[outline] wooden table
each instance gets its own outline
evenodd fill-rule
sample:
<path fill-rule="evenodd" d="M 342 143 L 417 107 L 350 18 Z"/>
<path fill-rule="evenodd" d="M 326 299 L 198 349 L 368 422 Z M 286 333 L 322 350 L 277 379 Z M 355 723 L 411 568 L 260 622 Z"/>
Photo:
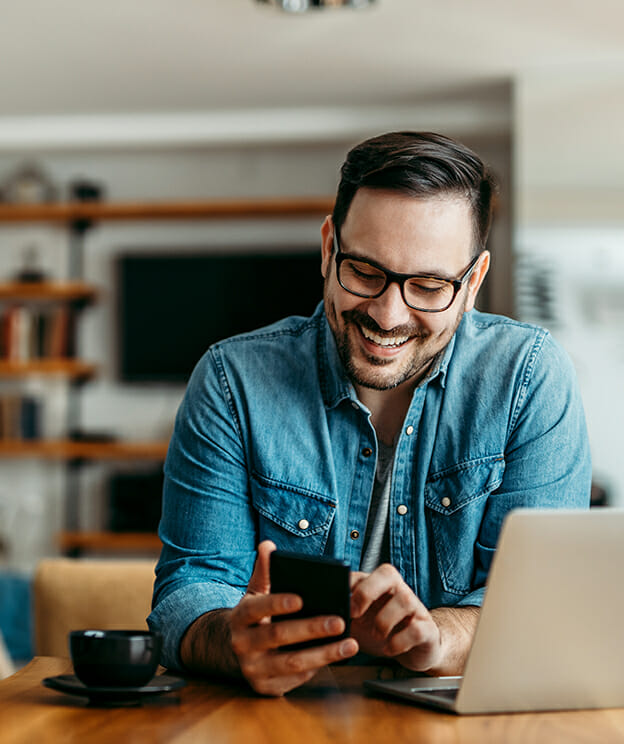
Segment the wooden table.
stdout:
<path fill-rule="evenodd" d="M 242 684 L 218 684 L 213 681 L 190 681 L 180 692 L 156 697 L 138 707 L 102 708 L 89 706 L 84 699 L 63 694 L 42 686 L 40 681 L 47 676 L 72 673 L 70 661 L 41 656 L 11 677 L 0 682 L 0 741 L 4 744 L 93 744 L 104 743 L 135 744 L 209 742 L 213 744 L 342 744 L 392 743 L 483 744 L 502 742 L 509 744 L 574 744 L 584 742 L 624 742 L 624 709 L 611 710 L 463 717 L 428 711 L 402 702 L 374 697 L 363 691 L 362 680 L 378 676 L 380 670 L 370 667 L 335 667 L 324 670 L 309 684 L 283 698 L 275 699 L 257 697 Z"/>

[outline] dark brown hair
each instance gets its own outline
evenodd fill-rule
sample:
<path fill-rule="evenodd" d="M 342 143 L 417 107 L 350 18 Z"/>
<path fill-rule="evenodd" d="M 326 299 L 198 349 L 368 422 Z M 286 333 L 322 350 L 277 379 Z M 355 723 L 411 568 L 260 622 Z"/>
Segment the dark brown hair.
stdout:
<path fill-rule="evenodd" d="M 460 143 L 442 135 L 426 132 L 393 132 L 369 139 L 356 146 L 349 152 L 341 170 L 341 176 L 332 217 L 338 233 L 346 218 L 350 205 L 358 189 L 363 188 L 394 190 L 417 197 L 454 196 L 467 199 L 470 204 L 473 216 L 475 255 L 485 248 L 492 218 L 493 196 L 496 190 L 496 181 L 482 161 L 474 152 Z"/>

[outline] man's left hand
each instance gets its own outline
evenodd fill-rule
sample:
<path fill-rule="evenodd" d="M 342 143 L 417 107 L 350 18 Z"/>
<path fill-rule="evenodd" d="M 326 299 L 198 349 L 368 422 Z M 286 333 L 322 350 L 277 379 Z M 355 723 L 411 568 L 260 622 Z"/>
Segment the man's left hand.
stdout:
<path fill-rule="evenodd" d="M 371 655 L 391 657 L 409 669 L 434 674 L 461 674 L 472 639 L 478 616 L 478 607 L 442 608 L 429 611 L 403 579 L 397 570 L 389 564 L 383 564 L 370 574 L 353 571 L 351 575 L 351 636 L 357 640 L 361 650 Z"/>

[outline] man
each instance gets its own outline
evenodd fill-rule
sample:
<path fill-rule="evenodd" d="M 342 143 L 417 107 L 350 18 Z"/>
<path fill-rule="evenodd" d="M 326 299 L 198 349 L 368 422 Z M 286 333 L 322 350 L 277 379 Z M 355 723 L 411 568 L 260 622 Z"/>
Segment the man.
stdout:
<path fill-rule="evenodd" d="M 244 676 L 259 693 L 280 695 L 310 679 L 323 665 L 355 656 L 358 651 L 395 660 L 410 670 L 438 674 L 460 674 L 469 649 L 503 517 L 513 507 L 584 507 L 589 503 L 590 463 L 583 411 L 570 361 L 545 330 L 474 310 L 476 296 L 488 271 L 490 256 L 485 247 L 490 224 L 493 181 L 478 157 L 462 145 L 439 135 L 405 132 L 372 138 L 352 150 L 344 163 L 334 211 L 321 225 L 324 301 L 311 318 L 296 317 L 213 346 L 198 364 L 179 412 L 168 456 L 160 533 L 163 541 L 150 624 L 165 635 L 164 664 L 201 673 Z M 351 638 L 331 641 L 345 628 L 340 617 L 271 621 L 302 606 L 298 595 L 270 594 L 269 553 L 276 547 L 305 554 L 322 554 L 348 560 L 352 568 Z M 293 651 L 285 645 L 311 639 L 331 639 L 317 647 Z"/>

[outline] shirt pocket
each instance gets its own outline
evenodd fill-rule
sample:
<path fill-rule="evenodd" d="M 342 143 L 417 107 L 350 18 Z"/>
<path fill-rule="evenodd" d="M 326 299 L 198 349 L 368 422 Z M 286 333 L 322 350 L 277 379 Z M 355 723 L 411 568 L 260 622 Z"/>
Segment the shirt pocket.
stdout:
<path fill-rule="evenodd" d="M 483 578 L 483 565 L 492 559 L 488 549 L 479 543 L 478 539 L 489 496 L 502 482 L 505 465 L 503 456 L 497 455 L 462 463 L 434 474 L 429 478 L 425 487 L 425 502 L 428 531 L 434 546 L 436 562 L 441 582 L 445 591 L 458 595 L 464 595 L 476 588 L 475 577 L 479 573 Z M 482 555 L 487 549 L 488 555 Z"/>
<path fill-rule="evenodd" d="M 258 515 L 260 540 L 269 539 L 273 540 L 279 549 L 312 555 L 323 554 L 336 510 L 336 502 L 324 495 L 297 486 L 271 479 L 254 472 L 251 479 L 252 497 L 253 505 Z"/>

